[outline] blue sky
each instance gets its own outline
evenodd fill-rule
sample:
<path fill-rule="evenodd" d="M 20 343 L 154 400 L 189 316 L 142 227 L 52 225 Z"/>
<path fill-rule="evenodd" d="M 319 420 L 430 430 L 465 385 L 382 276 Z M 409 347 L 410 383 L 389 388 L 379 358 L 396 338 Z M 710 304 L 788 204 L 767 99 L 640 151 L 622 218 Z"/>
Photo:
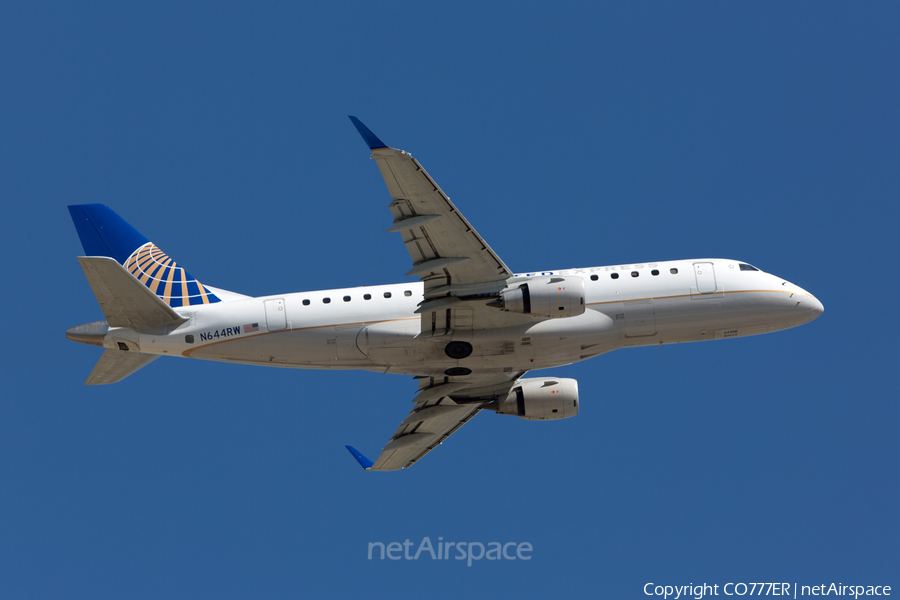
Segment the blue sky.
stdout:
<path fill-rule="evenodd" d="M 398 3 L 133 4 L 7 5 L 0 25 L 0 181 L 4 210 L 2 248 L 14 264 L 2 285 L 6 320 L 0 428 L 0 597 L 13 598 L 375 597 L 426 591 L 430 597 L 643 597 L 642 585 L 755 581 L 900 585 L 896 315 L 897 198 L 900 193 L 900 11 L 894 3 L 632 3 L 628 4 L 464 3 Z M 415 155 L 500 256 L 516 271 L 700 257 L 740 258 L 807 288 L 826 305 L 823 318 L 782 333 L 706 344 L 620 351 L 546 373 L 579 379 L 582 414 L 563 422 L 539 423 L 481 414 L 409 472 L 365 474 L 342 447 L 349 443 L 374 456 L 409 409 L 415 385 L 409 378 L 364 373 L 292 371 L 163 358 L 116 386 L 83 387 L 100 350 L 66 341 L 64 329 L 102 317 L 75 258 L 82 251 L 65 206 L 93 202 L 107 203 L 204 283 L 253 295 L 403 281 L 409 259 L 397 236 L 388 235 L 387 190 L 347 114 L 358 115 L 382 140 Z M 368 561 L 367 543 L 423 539 L 532 543 L 532 561 Z"/>

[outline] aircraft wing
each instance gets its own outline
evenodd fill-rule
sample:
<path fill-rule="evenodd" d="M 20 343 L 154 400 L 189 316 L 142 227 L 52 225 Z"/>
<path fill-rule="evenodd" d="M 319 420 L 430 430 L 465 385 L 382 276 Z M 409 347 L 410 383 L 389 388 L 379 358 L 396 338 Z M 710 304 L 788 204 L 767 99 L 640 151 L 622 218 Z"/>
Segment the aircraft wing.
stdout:
<path fill-rule="evenodd" d="M 417 311 L 421 316 L 421 336 L 451 340 L 454 334 L 465 339 L 467 330 L 510 325 L 518 321 L 531 321 L 529 316 L 505 313 L 487 306 L 487 301 L 505 288 L 513 274 L 416 160 L 406 152 L 387 146 L 358 119 L 352 116 L 351 120 L 369 147 L 383 177 L 392 200 L 389 206 L 394 221 L 386 232 L 399 232 L 414 265 L 405 275 L 417 275 L 424 284 L 424 300 Z M 470 369 L 461 369 L 457 375 L 465 378 L 447 383 L 447 374 L 444 370 L 420 372 L 420 390 L 413 409 L 402 422 L 374 463 L 348 445 L 351 453 L 366 470 L 387 471 L 410 467 L 477 414 L 485 405 L 508 393 L 523 372 L 516 373 L 487 370 L 470 376 Z"/>
<path fill-rule="evenodd" d="M 481 408 L 499 396 L 505 396 L 523 373 L 497 374 L 463 382 L 445 383 L 421 389 L 415 400 L 416 404 L 399 426 L 374 463 L 348 445 L 348 449 L 366 470 L 381 471 L 391 471 L 410 467 L 459 429 L 479 412 Z"/>
<path fill-rule="evenodd" d="M 440 444 L 479 412 L 481 404 L 457 404 L 447 397 L 430 404 L 423 402 L 418 402 L 397 430 L 369 470 L 382 471 L 389 471 L 408 468 Z"/>
<path fill-rule="evenodd" d="M 406 274 L 419 276 L 425 286 L 425 299 L 448 295 L 469 295 L 483 291 L 494 292 L 503 288 L 507 279 L 514 275 L 511 271 L 481 237 L 417 161 L 408 152 L 388 147 L 354 116 L 351 120 L 369 146 L 380 170 L 392 199 L 389 207 L 394 220 L 387 232 L 399 232 L 412 260 L 413 266 Z"/>

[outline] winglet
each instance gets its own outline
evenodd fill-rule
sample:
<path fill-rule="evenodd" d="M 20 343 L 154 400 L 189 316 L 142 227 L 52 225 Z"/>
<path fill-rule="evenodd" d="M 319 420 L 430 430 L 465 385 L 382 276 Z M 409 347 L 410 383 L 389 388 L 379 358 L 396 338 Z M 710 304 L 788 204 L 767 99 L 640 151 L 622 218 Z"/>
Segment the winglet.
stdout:
<path fill-rule="evenodd" d="M 347 445 L 345 446 L 348 450 L 364 469 L 368 471 L 372 467 L 374 463 L 363 455 L 363 454 L 351 446 Z"/>
<path fill-rule="evenodd" d="M 355 116 L 349 116 L 350 119 L 371 150 L 383 148 L 387 148 L 387 145 L 385 144 Z"/>

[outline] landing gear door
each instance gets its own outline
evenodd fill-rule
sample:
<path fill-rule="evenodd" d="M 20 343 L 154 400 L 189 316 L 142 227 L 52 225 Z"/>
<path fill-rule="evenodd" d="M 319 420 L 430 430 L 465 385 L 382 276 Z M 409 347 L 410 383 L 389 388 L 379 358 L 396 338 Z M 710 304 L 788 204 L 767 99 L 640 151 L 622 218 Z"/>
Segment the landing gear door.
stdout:
<path fill-rule="evenodd" d="M 287 326 L 285 304 L 283 299 L 265 300 L 266 323 L 268 331 L 279 331 L 284 330 Z"/>

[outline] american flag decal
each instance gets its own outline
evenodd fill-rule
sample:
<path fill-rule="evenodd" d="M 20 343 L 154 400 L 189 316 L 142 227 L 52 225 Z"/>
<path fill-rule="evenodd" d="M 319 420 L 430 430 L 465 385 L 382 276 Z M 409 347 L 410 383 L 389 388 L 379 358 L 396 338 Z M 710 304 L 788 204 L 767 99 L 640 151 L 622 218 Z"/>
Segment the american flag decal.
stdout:
<path fill-rule="evenodd" d="M 258 323 L 254 323 L 250 324 L 243 325 L 243 329 L 245 333 L 255 332 L 259 330 Z"/>

